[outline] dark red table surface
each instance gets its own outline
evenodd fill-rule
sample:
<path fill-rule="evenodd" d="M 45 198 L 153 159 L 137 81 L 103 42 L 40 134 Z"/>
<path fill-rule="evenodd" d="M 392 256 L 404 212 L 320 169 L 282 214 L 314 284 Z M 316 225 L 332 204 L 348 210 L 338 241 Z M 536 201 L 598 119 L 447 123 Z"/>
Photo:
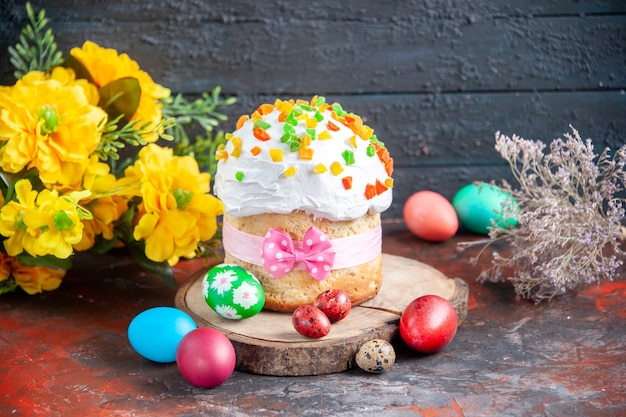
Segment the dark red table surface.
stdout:
<path fill-rule="evenodd" d="M 384 252 L 421 260 L 450 276 L 463 278 L 470 286 L 469 314 L 452 343 L 439 353 L 424 356 L 409 351 L 396 339 L 398 359 L 391 370 L 383 374 L 369 374 L 357 368 L 342 373 L 307 377 L 269 377 L 237 371 L 222 385 L 212 389 L 196 388 L 185 381 L 175 364 L 155 364 L 139 356 L 130 346 L 125 332 L 134 315 L 154 306 L 173 306 L 175 293 L 156 277 L 143 273 L 127 257 L 119 256 L 80 257 L 58 290 L 34 296 L 17 293 L 0 296 L 0 416 L 198 416 L 321 416 L 524 416 L 528 415 L 571 416 L 626 416 L 626 280 L 587 287 L 539 305 L 515 299 L 514 289 L 505 284 L 479 284 L 474 279 L 488 264 L 488 256 L 476 266 L 467 261 L 479 248 L 458 252 L 457 243 L 475 238 L 464 234 L 443 243 L 426 243 L 410 235 L 401 223 L 388 222 L 384 226 Z M 198 265 L 189 262 L 177 270 L 179 283 L 185 280 Z"/>

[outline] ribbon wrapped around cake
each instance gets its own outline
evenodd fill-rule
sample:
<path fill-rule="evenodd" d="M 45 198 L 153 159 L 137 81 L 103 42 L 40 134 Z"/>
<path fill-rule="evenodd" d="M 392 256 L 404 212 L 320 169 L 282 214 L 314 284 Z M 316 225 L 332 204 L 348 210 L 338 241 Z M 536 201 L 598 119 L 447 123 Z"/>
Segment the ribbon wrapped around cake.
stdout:
<path fill-rule="evenodd" d="M 310 227 L 305 234 L 303 241 L 299 245 L 295 245 L 290 235 L 277 228 L 270 228 L 263 241 L 262 248 L 260 253 L 263 265 L 267 272 L 275 279 L 280 278 L 291 271 L 295 265 L 304 265 L 304 267 L 311 276 L 320 281 L 326 278 L 333 266 L 335 257 L 335 252 L 331 250 L 333 245 L 322 231 L 314 227 Z"/>
<path fill-rule="evenodd" d="M 245 262 L 255 265 L 261 265 L 275 279 L 279 279 L 292 270 L 305 270 L 314 278 L 321 281 L 325 279 L 332 270 L 353 267 L 375 259 L 382 252 L 382 242 L 380 226 L 360 234 L 336 239 L 330 239 L 320 230 L 312 226 L 306 232 L 301 241 L 294 241 L 288 233 L 276 228 L 270 228 L 264 237 L 246 233 L 236 229 L 224 221 L 222 235 L 224 249 L 232 255 Z"/>

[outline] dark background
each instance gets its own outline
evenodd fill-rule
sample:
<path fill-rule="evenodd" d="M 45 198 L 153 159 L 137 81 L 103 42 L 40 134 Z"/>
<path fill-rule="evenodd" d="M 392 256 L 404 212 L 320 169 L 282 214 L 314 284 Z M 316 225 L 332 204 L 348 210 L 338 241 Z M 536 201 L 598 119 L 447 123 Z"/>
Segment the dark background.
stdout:
<path fill-rule="evenodd" d="M 592 138 L 598 152 L 608 146 L 614 149 L 626 143 L 626 2 L 618 0 L 594 1 L 554 0 L 550 1 L 380 0 L 343 1 L 233 0 L 223 1 L 145 0 L 137 3 L 124 0 L 33 0 L 35 11 L 45 7 L 60 50 L 65 53 L 87 40 L 128 53 L 157 82 L 191 98 L 220 85 L 224 96 L 237 96 L 238 102 L 227 109 L 230 119 L 219 128 L 231 132 L 239 114 L 250 113 L 260 104 L 279 98 L 309 98 L 316 94 L 327 96 L 327 101 L 339 101 L 345 109 L 361 115 L 388 147 L 395 160 L 394 204 L 383 216 L 400 217 L 405 199 L 416 190 L 431 189 L 451 198 L 460 187 L 475 180 L 510 180 L 510 169 L 493 148 L 495 131 L 548 142 L 568 131 L 570 123 L 584 138 Z M 15 81 L 6 47 L 17 43 L 19 32 L 26 24 L 25 1 L 3 0 L 0 17 L 0 85 L 12 85 Z"/>

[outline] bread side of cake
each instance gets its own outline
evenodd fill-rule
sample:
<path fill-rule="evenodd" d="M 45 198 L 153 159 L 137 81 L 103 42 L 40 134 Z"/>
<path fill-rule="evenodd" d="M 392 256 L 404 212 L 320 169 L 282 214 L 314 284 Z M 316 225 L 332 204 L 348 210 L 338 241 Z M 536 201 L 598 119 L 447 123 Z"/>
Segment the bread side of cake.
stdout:
<path fill-rule="evenodd" d="M 300 305 L 312 304 L 318 295 L 327 289 L 340 289 L 346 292 L 355 306 L 374 297 L 378 292 L 382 283 L 382 258 L 380 254 L 365 262 L 345 268 L 333 269 L 323 281 L 313 280 L 306 270 L 294 270 L 279 279 L 274 279 L 262 265 L 246 262 L 226 250 L 224 262 L 240 265 L 256 276 L 260 281 L 264 289 L 266 298 L 265 308 L 274 311 L 291 312 Z M 261 237 L 265 236 L 269 228 L 278 228 L 287 232 L 294 241 L 300 239 L 311 226 L 318 228 L 332 240 L 363 235 L 367 232 L 377 231 L 380 227 L 380 214 L 374 213 L 368 214 L 356 220 L 346 221 L 332 221 L 325 219 L 317 219 L 301 210 L 288 214 L 264 214 L 255 216 L 237 217 L 225 213 L 224 222 L 241 232 Z"/>

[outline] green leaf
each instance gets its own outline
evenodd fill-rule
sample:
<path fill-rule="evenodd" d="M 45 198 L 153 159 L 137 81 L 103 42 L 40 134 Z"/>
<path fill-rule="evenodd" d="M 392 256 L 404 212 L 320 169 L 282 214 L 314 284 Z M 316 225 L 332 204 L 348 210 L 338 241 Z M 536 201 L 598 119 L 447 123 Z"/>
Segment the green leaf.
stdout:
<path fill-rule="evenodd" d="M 117 236 L 124 244 L 138 264 L 143 270 L 156 275 L 163 280 L 163 282 L 171 288 L 176 290 L 176 284 L 171 266 L 166 262 L 156 262 L 148 259 L 145 253 L 145 243 L 141 241 L 137 241 L 132 237 L 133 231 L 132 221 L 135 209 L 132 205 L 120 218 L 116 223 L 115 228 Z"/>
<path fill-rule="evenodd" d="M 43 8 L 37 15 L 31 5 L 27 2 L 26 7 L 29 24 L 22 29 L 19 39 L 19 43 L 14 46 L 9 46 L 8 50 L 10 57 L 10 61 L 16 69 L 14 73 L 15 77 L 19 79 L 32 70 L 37 70 L 46 72 L 62 62 L 62 53 L 58 51 L 54 36 L 51 30 L 45 28 L 48 23 Z"/>
<path fill-rule="evenodd" d="M 34 257 L 25 253 L 16 256 L 20 263 L 26 266 L 38 266 L 62 270 L 67 270 L 71 269 L 72 263 L 70 259 L 61 259 L 51 255 L 40 256 Z"/>
<path fill-rule="evenodd" d="M 135 113 L 138 107 L 141 94 L 141 88 L 138 80 L 133 77 L 125 77 L 113 81 L 103 86 L 99 89 L 100 99 L 99 106 L 106 111 L 110 118 L 114 119 L 122 115 L 122 121 L 129 122 L 132 117 Z"/>
<path fill-rule="evenodd" d="M 116 235 L 121 241 L 125 243 L 131 241 L 133 238 L 133 226 L 132 224 L 133 218 L 136 212 L 136 206 L 139 202 L 131 200 L 129 207 L 120 217 L 115 223 L 115 228 Z"/>
<path fill-rule="evenodd" d="M 113 249 L 118 241 L 118 239 L 113 239 L 109 240 L 105 239 L 100 235 L 96 236 L 94 244 L 90 250 L 91 251 L 98 254 L 104 254 L 108 252 Z"/>
<path fill-rule="evenodd" d="M 75 73 L 77 79 L 83 79 L 87 80 L 90 84 L 95 84 L 93 79 L 91 75 L 85 66 L 77 59 L 73 55 L 69 55 L 66 59 L 63 64 L 64 67 L 73 69 Z"/>
<path fill-rule="evenodd" d="M 165 284 L 172 289 L 176 289 L 177 286 L 174 277 L 173 270 L 169 264 L 165 261 L 161 262 L 156 262 L 147 258 L 145 254 L 145 245 L 141 242 L 134 240 L 125 243 L 133 257 L 141 268 L 150 273 L 152 273 L 160 277 Z"/>
<path fill-rule="evenodd" d="M 40 179 L 39 172 L 35 167 L 25 172 L 21 171 L 20 173 L 14 174 L 10 173 L 2 172 L 2 177 L 4 182 L 8 184 L 7 192 L 5 197 L 5 201 L 9 201 L 15 198 L 15 186 L 18 180 L 25 179 L 30 181 L 33 190 L 40 191 L 44 189 L 45 187 Z"/>
<path fill-rule="evenodd" d="M 162 100 L 163 106 L 163 117 L 167 119 L 172 119 L 174 123 L 166 130 L 167 134 L 171 135 L 175 144 L 186 148 L 191 141 L 187 133 L 187 128 L 191 129 L 198 127 L 209 133 L 222 121 L 227 120 L 227 116 L 222 113 L 222 110 L 236 102 L 236 97 L 231 97 L 224 100 L 220 99 L 220 94 L 221 90 L 219 86 L 214 88 L 210 94 L 207 92 L 203 93 L 201 98 L 191 101 L 187 100 L 182 94 Z"/>
<path fill-rule="evenodd" d="M 110 165 L 114 174 L 120 173 L 120 168 L 116 170 L 113 165 L 119 158 L 118 151 L 127 145 L 136 146 L 143 146 L 147 143 L 144 137 L 146 135 L 155 133 L 165 140 L 172 140 L 171 136 L 162 132 L 175 127 L 173 119 L 163 119 L 155 124 L 150 121 L 145 121 L 142 119 L 137 119 L 120 125 L 122 114 L 116 118 L 109 120 L 105 125 L 101 139 L 96 152 L 100 160 L 104 161 L 111 160 Z"/>
<path fill-rule="evenodd" d="M 6 279 L 2 281 L 0 281 L 0 295 L 3 294 L 7 293 L 14 292 L 17 287 L 18 287 L 17 283 L 14 278 L 10 276 Z"/>

